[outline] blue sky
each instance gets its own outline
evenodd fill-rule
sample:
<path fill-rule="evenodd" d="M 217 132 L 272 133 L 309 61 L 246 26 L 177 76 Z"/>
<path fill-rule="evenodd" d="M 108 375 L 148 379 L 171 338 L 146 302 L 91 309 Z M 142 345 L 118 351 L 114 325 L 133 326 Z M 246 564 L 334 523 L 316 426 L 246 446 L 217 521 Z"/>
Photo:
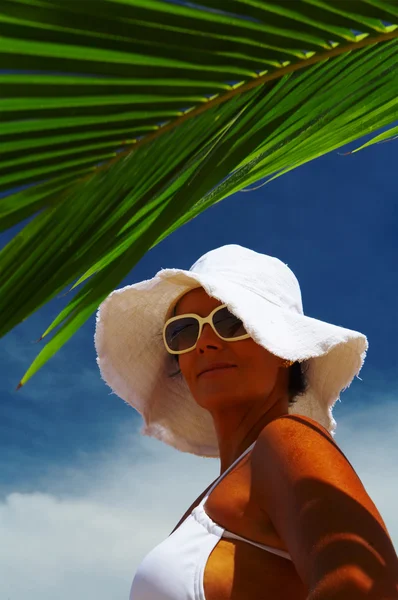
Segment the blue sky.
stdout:
<path fill-rule="evenodd" d="M 15 388 L 41 347 L 34 343 L 69 300 L 68 295 L 52 301 L 0 340 L 1 388 L 0 415 L 0 521 L 3 540 L 0 551 L 0 598 L 15 600 L 28 596 L 33 600 L 68 600 L 72 597 L 121 600 L 127 599 L 134 572 L 143 556 L 170 533 L 186 508 L 219 473 L 218 461 L 179 453 L 158 441 L 140 436 L 141 417 L 118 397 L 110 394 L 96 366 L 94 343 L 94 315 L 64 348 L 17 393 Z M 238 193 L 206 211 L 151 250 L 118 287 L 150 278 L 161 268 L 175 267 L 188 269 L 202 254 L 223 244 L 236 243 L 284 260 L 300 280 L 305 314 L 366 333 L 370 346 L 362 374 L 342 396 L 333 413 L 337 422 L 336 440 L 353 465 L 385 521 L 398 549 L 398 526 L 394 507 L 398 490 L 396 466 L 398 462 L 397 351 L 398 322 L 396 308 L 398 286 L 396 173 L 398 141 L 376 145 L 351 156 L 341 156 L 343 149 L 308 164 L 254 191 Z M 19 228 L 1 235 L 0 244 L 4 245 Z"/>

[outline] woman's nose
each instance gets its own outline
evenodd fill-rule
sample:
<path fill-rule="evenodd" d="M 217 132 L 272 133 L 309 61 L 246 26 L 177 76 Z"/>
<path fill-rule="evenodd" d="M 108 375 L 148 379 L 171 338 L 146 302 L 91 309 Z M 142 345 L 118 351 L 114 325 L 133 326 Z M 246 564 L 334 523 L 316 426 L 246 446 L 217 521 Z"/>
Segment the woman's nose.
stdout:
<path fill-rule="evenodd" d="M 215 348 L 217 349 L 222 347 L 222 341 L 213 330 L 209 324 L 205 324 L 203 328 L 196 347 L 198 351 L 203 351 L 208 348 Z"/>

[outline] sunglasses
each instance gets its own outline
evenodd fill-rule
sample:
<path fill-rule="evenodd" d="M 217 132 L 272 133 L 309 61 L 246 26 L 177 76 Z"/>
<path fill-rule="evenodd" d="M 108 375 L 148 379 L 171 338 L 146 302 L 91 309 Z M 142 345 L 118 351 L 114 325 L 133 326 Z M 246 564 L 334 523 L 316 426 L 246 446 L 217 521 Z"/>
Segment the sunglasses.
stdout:
<path fill-rule="evenodd" d="M 163 330 L 163 336 L 165 347 L 170 354 L 182 354 L 190 351 L 194 349 L 201 334 L 204 325 L 208 323 L 219 338 L 225 341 L 236 341 L 249 338 L 250 336 L 246 331 L 241 320 L 230 312 L 224 304 L 214 309 L 207 317 L 203 318 L 195 314 L 188 314 L 176 316 L 169 319 L 165 324 Z"/>

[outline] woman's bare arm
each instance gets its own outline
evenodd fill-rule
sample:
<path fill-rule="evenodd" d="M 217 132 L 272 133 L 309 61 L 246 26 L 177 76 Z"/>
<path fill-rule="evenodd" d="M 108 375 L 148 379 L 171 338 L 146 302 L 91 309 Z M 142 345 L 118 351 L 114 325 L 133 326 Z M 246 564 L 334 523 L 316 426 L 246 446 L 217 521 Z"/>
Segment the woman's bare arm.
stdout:
<path fill-rule="evenodd" d="M 386 527 L 376 507 L 370 498 L 354 469 L 328 432 L 314 420 L 298 415 L 286 415 L 268 423 L 262 431 L 252 453 L 252 492 L 263 506 L 286 545 L 297 570 L 309 592 L 308 600 L 398 600 L 398 559 Z"/>

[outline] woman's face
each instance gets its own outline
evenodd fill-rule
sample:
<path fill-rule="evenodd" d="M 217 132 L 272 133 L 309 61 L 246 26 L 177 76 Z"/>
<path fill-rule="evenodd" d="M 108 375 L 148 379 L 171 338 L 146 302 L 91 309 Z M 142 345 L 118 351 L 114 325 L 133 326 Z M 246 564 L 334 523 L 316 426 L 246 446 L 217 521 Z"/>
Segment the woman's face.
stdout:
<path fill-rule="evenodd" d="M 221 408 L 224 403 L 229 407 L 240 404 L 247 401 L 264 403 L 264 399 L 271 398 L 271 393 L 277 388 L 283 392 L 287 399 L 287 369 L 282 367 L 283 359 L 275 356 L 258 344 L 252 338 L 231 342 L 224 341 L 217 336 L 208 323 L 202 329 L 201 335 L 194 349 L 178 356 L 180 369 L 195 400 L 202 407 L 209 410 L 216 408 Z M 193 313 L 205 318 L 212 310 L 223 303 L 209 296 L 203 288 L 197 288 L 189 292 L 178 301 L 175 314 L 178 315 Z M 219 362 L 225 362 L 235 366 L 231 368 L 219 369 L 200 375 L 201 370 Z"/>

